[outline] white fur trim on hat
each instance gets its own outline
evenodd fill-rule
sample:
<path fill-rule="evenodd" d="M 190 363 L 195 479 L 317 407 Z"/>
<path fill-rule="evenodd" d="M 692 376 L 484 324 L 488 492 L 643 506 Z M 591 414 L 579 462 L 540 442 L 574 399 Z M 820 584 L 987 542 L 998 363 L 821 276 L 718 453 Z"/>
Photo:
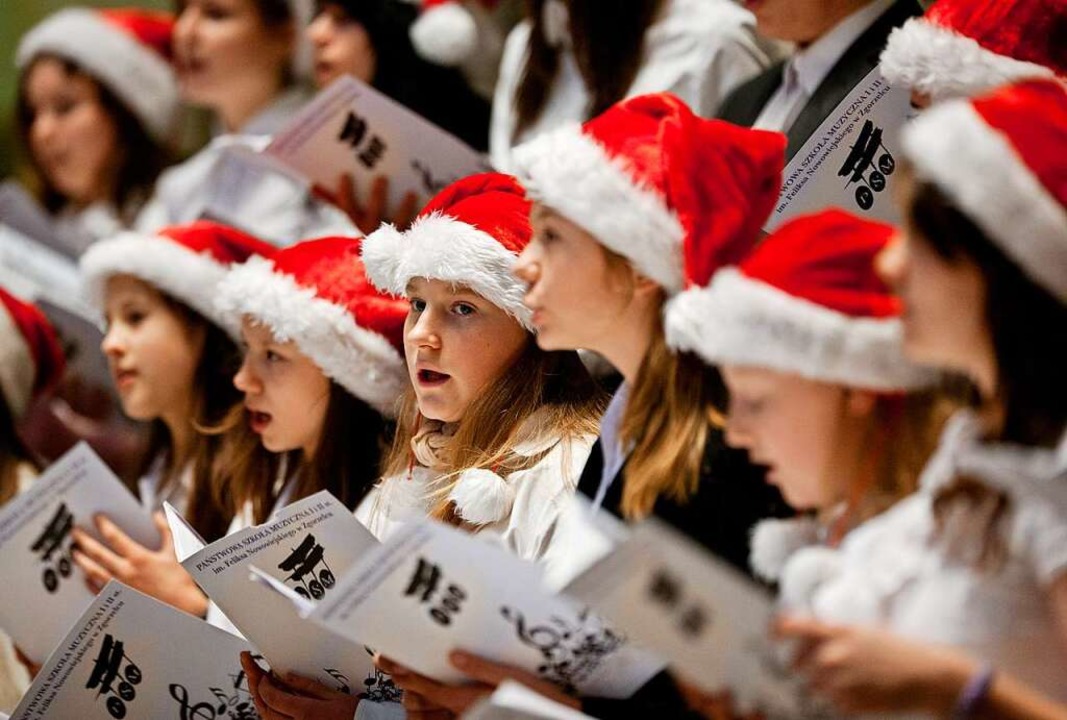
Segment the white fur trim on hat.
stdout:
<path fill-rule="evenodd" d="M 515 148 L 513 155 L 516 175 L 526 188 L 531 198 L 552 208 L 587 230 L 603 245 L 631 260 L 637 269 L 672 294 L 684 288 L 682 246 L 686 232 L 675 214 L 670 210 L 659 193 L 637 182 L 621 160 L 612 157 L 582 130 L 580 125 L 575 124 L 542 135 Z"/>
<path fill-rule="evenodd" d="M 410 27 L 409 34 L 413 45 L 421 56 L 430 61 L 443 66 L 457 66 L 472 55 L 478 44 L 477 25 L 470 11 L 459 0 L 433 6 L 422 12 Z"/>
<path fill-rule="evenodd" d="M 1033 78 L 1055 78 L 1055 73 L 1051 69 L 1036 63 L 1022 61 L 1001 55 L 985 48 L 973 39 L 919 18 L 911 18 L 903 26 L 892 30 L 880 60 L 881 72 L 892 85 L 902 85 L 929 95 L 934 99 L 953 97 L 969 97 L 1017 80 Z"/>
<path fill-rule="evenodd" d="M 960 100 L 946 103 L 930 109 L 903 129 L 903 146 L 919 177 L 938 186 L 1014 261 L 1032 278 L 1067 304 L 1067 209 L 1047 190 L 1019 156 L 1005 136 L 988 125 L 969 102 Z"/>
<path fill-rule="evenodd" d="M 164 237 L 125 232 L 110 239 L 100 241 L 90 246 L 80 259 L 80 267 L 90 302 L 100 311 L 105 305 L 105 291 L 108 278 L 122 274 L 137 277 L 191 308 L 226 331 L 233 338 L 238 337 L 238 325 L 215 309 L 213 299 L 219 284 L 226 275 L 227 267 L 207 254 L 198 254 L 174 241 Z"/>
<path fill-rule="evenodd" d="M 902 355 L 902 328 L 898 319 L 882 320 L 851 317 L 789 294 L 762 282 L 747 277 L 734 268 L 718 272 L 709 288 L 691 288 L 667 302 L 665 327 L 668 346 L 678 350 L 695 352 L 709 363 L 763 367 L 822 381 L 875 390 L 904 390 L 935 384 L 937 373 L 914 365 Z"/>
<path fill-rule="evenodd" d="M 368 277 L 381 290 L 401 297 L 406 296 L 407 282 L 418 277 L 445 281 L 466 286 L 515 318 L 527 329 L 532 329 L 531 311 L 522 303 L 527 287 L 511 273 L 517 257 L 491 235 L 469 224 L 439 213 L 434 213 L 416 220 L 408 231 L 401 233 L 391 225 L 384 225 L 364 239 L 361 253 Z"/>
<path fill-rule="evenodd" d="M 31 399 L 36 375 L 36 368 L 32 353 L 23 335 L 11 315 L 0 304 L 0 390 L 14 418 L 19 418 L 25 411 Z"/>
<path fill-rule="evenodd" d="M 292 276 L 276 271 L 271 261 L 255 255 L 242 265 L 233 268 L 219 286 L 215 303 L 218 311 L 239 322 L 245 316 L 270 329 L 279 342 L 293 341 L 302 353 L 315 362 L 323 373 L 360 399 L 389 416 L 395 415 L 397 402 L 407 382 L 406 366 L 400 354 L 384 336 L 360 326 L 346 308 L 316 296 L 313 289 L 299 285 Z"/>
<path fill-rule="evenodd" d="M 95 11 L 82 8 L 69 8 L 57 12 L 32 29 L 23 38 L 16 54 L 16 65 L 23 72 L 39 54 L 53 54 L 71 60 L 101 82 L 130 108 L 155 140 L 166 141 L 171 136 L 178 107 L 178 89 L 172 68 L 166 60 L 131 36 L 102 19 Z"/>

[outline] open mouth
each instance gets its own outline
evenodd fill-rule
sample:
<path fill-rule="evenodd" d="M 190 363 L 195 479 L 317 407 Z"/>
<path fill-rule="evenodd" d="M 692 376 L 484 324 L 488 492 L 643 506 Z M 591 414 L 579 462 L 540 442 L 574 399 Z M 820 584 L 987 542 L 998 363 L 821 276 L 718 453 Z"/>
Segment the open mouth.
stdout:
<path fill-rule="evenodd" d="M 427 369 L 422 369 L 418 371 L 417 375 L 420 386 L 431 387 L 442 385 L 450 379 L 450 375 Z"/>
<path fill-rule="evenodd" d="M 272 419 L 271 414 L 255 411 L 249 411 L 249 421 L 251 429 L 256 433 L 262 433 L 270 423 Z"/>
<path fill-rule="evenodd" d="M 114 381 L 117 388 L 122 388 L 130 384 L 135 379 L 137 375 L 136 371 L 130 370 L 121 370 L 114 373 Z"/>

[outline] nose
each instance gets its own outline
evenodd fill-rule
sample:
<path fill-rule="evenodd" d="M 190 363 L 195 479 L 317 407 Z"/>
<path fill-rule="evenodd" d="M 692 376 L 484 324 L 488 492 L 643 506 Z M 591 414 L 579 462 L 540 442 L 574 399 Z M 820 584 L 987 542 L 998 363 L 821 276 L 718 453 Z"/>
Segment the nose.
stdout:
<path fill-rule="evenodd" d="M 179 14 L 175 22 L 172 38 L 172 50 L 179 55 L 188 50 L 197 32 L 199 25 L 199 10 L 191 5 L 187 5 L 183 11 Z"/>
<path fill-rule="evenodd" d="M 35 144 L 47 145 L 53 141 L 55 136 L 58 124 L 58 119 L 54 112 L 42 110 L 35 114 L 31 127 L 31 137 Z"/>
<path fill-rule="evenodd" d="M 233 379 L 234 386 L 240 391 L 247 395 L 252 394 L 257 394 L 262 389 L 262 384 L 252 367 L 247 353 Z"/>
<path fill-rule="evenodd" d="M 540 272 L 540 265 L 537 258 L 536 251 L 533 247 L 534 243 L 530 243 L 523 250 L 515 262 L 512 268 L 512 273 L 519 279 L 531 286 L 536 283 L 539 278 Z"/>
<path fill-rule="evenodd" d="M 440 349 L 441 341 L 436 314 L 428 307 L 423 311 L 409 320 L 409 325 L 405 333 L 406 344 L 418 348 Z"/>
<path fill-rule="evenodd" d="M 741 423 L 732 415 L 727 418 L 725 433 L 725 439 L 728 445 L 735 448 L 742 449 L 751 450 L 753 444 L 752 439 Z"/>
<path fill-rule="evenodd" d="M 101 342 L 101 350 L 107 358 L 113 362 L 118 360 L 125 354 L 127 349 L 124 335 L 117 324 L 110 324 Z"/>
<path fill-rule="evenodd" d="M 906 272 L 907 259 L 907 250 L 903 234 L 897 233 L 885 247 L 880 251 L 875 260 L 876 270 L 883 281 L 891 287 L 898 287 Z"/>
<path fill-rule="evenodd" d="M 321 12 L 309 23 L 305 31 L 306 36 L 311 43 L 318 48 L 322 48 L 329 43 L 331 37 L 332 21 L 327 12 Z"/>

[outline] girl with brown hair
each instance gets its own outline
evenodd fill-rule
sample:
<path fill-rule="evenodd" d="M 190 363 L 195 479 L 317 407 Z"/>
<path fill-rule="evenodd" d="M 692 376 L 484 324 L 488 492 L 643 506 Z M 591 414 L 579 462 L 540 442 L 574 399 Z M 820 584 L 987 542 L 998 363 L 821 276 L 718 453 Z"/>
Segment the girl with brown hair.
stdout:
<path fill-rule="evenodd" d="M 74 253 L 79 253 L 90 243 L 131 226 L 153 190 L 156 179 L 170 161 L 179 94 L 169 57 L 173 17 L 136 9 L 97 10 L 71 7 L 53 14 L 30 30 L 19 44 L 16 60 L 19 72 L 16 124 L 36 177 L 40 199 L 46 210 L 57 218 L 57 226 Z"/>
<path fill-rule="evenodd" d="M 524 287 L 509 273 L 512 263 L 530 238 L 529 205 L 520 186 L 508 176 L 488 172 L 458 181 L 434 197 L 406 233 L 386 225 L 363 241 L 363 257 L 370 279 L 380 288 L 407 298 L 410 303 L 404 328 L 404 344 L 410 385 L 401 401 L 396 437 L 384 464 L 383 478 L 357 509 L 356 516 L 383 541 L 404 522 L 429 516 L 493 539 L 525 559 L 539 560 L 552 550 L 558 515 L 571 495 L 594 438 L 600 405 L 597 388 L 574 352 L 545 352 L 537 346 L 522 299 Z M 269 717 L 373 717 L 382 707 L 331 692 L 307 679 L 275 681 L 246 659 L 245 664 L 262 715 Z"/>
<path fill-rule="evenodd" d="M 151 440 L 138 485 L 142 502 L 151 512 L 160 510 L 165 500 L 175 506 L 205 538 L 215 539 L 224 533 L 232 515 L 213 499 L 211 489 L 222 439 L 203 435 L 197 428 L 220 422 L 240 400 L 230 381 L 238 358 L 234 325 L 213 309 L 212 299 L 229 266 L 254 254 L 273 251 L 271 247 L 229 227 L 203 221 L 166 229 L 155 235 L 127 233 L 94 244 L 82 257 L 81 266 L 91 300 L 102 310 L 107 327 L 101 347 L 107 358 L 124 413 L 134 419 L 151 423 Z M 103 515 L 95 520 L 106 545 L 76 527 L 74 533 L 80 549 L 74 556 L 94 588 L 99 589 L 112 577 L 181 608 L 200 614 L 206 607 L 204 597 L 177 562 L 165 520 L 159 512 L 155 517 L 165 542 L 157 552 L 137 545 Z"/>
<path fill-rule="evenodd" d="M 904 347 L 908 357 L 962 373 L 976 386 L 975 405 L 951 418 L 913 496 L 853 532 L 837 553 L 798 554 L 794 562 L 798 605 L 815 619 L 790 618 L 781 630 L 811 647 L 800 666 L 837 705 L 861 711 L 911 711 L 967 717 L 1052 717 L 1019 682 L 1056 701 L 1067 704 L 1067 394 L 1062 372 L 1067 362 L 1067 191 L 1061 171 L 1067 161 L 1067 91 L 1055 81 L 1034 81 L 1006 87 L 976 99 L 948 101 L 929 110 L 904 132 L 909 167 L 902 195 L 906 221 L 904 236 L 881 257 L 881 270 L 904 300 Z"/>

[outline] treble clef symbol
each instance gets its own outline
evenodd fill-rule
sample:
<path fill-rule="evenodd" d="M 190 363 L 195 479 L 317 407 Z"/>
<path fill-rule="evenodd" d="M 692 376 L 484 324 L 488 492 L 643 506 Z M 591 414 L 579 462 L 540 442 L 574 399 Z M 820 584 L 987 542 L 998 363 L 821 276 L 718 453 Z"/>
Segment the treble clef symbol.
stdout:
<path fill-rule="evenodd" d="M 214 707 L 209 702 L 203 702 L 189 706 L 188 690 L 182 685 L 174 683 L 169 686 L 169 690 L 172 698 L 180 704 L 180 720 L 215 720 L 216 714 Z"/>

